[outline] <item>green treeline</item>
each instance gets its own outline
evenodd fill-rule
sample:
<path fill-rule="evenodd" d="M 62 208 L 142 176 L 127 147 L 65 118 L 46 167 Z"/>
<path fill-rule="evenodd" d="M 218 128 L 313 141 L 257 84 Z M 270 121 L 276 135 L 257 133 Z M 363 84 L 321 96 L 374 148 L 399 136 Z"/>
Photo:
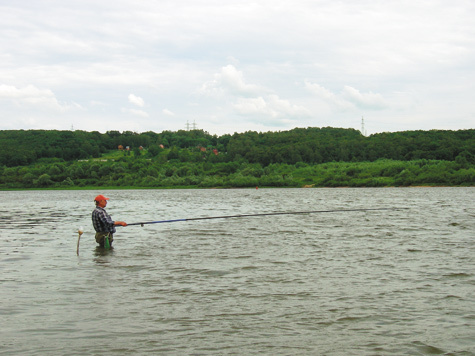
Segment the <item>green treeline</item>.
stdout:
<path fill-rule="evenodd" d="M 258 133 L 252 131 L 221 136 L 211 135 L 201 130 L 183 131 L 146 132 L 142 133 L 110 131 L 103 134 L 98 132 L 31 130 L 0 131 L 0 188 L 10 188 L 138 187 L 249 187 L 258 186 L 297 187 L 304 186 L 327 187 L 348 186 L 365 187 L 427 185 L 473 186 L 475 182 L 475 130 L 443 131 L 412 131 L 375 134 L 365 138 L 357 129 L 323 128 L 297 128 L 290 131 Z"/>
<path fill-rule="evenodd" d="M 172 157 L 177 154 L 176 150 L 200 147 L 217 149 L 221 154 L 217 161 L 224 162 L 236 161 L 242 158 L 251 163 L 258 163 L 264 166 L 274 163 L 294 164 L 301 162 L 312 164 L 331 162 L 350 162 L 373 161 L 382 158 L 405 161 L 421 159 L 454 161 L 460 153 L 470 161 L 475 153 L 475 130 L 443 131 L 439 130 L 423 131 L 411 131 L 375 134 L 365 138 L 358 130 L 326 127 L 327 128 L 298 128 L 287 131 L 258 133 L 251 131 L 220 136 L 211 135 L 201 130 L 151 132 L 138 133 L 130 132 L 109 131 L 104 134 L 97 132 L 40 130 L 16 130 L 0 131 L 0 164 L 9 167 L 32 164 L 43 158 L 58 158 L 66 161 L 99 157 L 110 150 L 115 150 L 120 145 L 136 149 L 141 146 L 148 150 L 149 157 L 154 157 L 161 153 L 160 144 L 168 149 L 175 148 L 171 153 Z"/>

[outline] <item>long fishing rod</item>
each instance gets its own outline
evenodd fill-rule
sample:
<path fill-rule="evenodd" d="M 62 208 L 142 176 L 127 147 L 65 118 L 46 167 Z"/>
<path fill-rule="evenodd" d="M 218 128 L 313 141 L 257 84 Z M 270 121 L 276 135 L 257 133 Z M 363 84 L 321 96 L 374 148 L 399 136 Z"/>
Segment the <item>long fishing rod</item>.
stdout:
<path fill-rule="evenodd" d="M 193 218 L 176 219 L 156 221 L 144 222 L 140 222 L 127 224 L 127 226 L 139 225 L 143 226 L 147 224 L 167 223 L 191 221 L 202 220 L 219 219 L 232 218 L 255 217 L 260 216 L 283 215 L 305 214 L 322 213 L 344 212 L 367 211 L 395 210 L 400 209 L 406 209 L 404 208 L 396 208 L 373 208 L 351 209 L 325 210 L 308 211 L 286 212 L 259 213 L 255 214 L 230 215 L 224 216 L 201 217 Z"/>

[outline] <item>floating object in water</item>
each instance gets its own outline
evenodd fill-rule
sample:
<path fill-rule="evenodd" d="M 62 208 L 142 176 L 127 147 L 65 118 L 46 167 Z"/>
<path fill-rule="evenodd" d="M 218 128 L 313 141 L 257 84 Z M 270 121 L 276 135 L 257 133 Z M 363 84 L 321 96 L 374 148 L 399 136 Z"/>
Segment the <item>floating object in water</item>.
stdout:
<path fill-rule="evenodd" d="M 84 229 L 81 225 L 81 227 L 79 227 L 78 232 L 77 250 L 77 255 L 79 255 L 79 250 L 80 238 L 84 231 Z"/>

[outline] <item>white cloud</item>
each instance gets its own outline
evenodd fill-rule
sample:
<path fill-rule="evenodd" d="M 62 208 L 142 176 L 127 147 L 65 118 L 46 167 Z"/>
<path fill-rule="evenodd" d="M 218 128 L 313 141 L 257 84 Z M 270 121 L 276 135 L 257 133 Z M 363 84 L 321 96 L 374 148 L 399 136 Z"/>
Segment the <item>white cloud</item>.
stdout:
<path fill-rule="evenodd" d="M 222 96 L 220 95 L 227 94 L 239 96 L 250 96 L 255 95 L 264 90 L 263 88 L 256 85 L 246 83 L 242 72 L 237 70 L 233 65 L 228 65 L 221 68 L 220 72 L 214 75 L 214 80 L 204 83 L 201 89 L 202 94 Z"/>
<path fill-rule="evenodd" d="M 129 94 L 128 98 L 129 102 L 140 107 L 143 107 L 144 105 L 144 100 L 140 97 L 136 96 L 133 94 Z"/>
<path fill-rule="evenodd" d="M 18 106 L 26 105 L 32 107 L 61 112 L 63 112 L 71 108 L 81 108 L 80 104 L 74 103 L 70 105 L 62 104 L 58 101 L 54 93 L 48 89 L 40 89 L 32 85 L 28 85 L 22 88 L 2 84 L 0 87 L 0 99 L 11 101 Z"/>
<path fill-rule="evenodd" d="M 233 106 L 240 115 L 248 115 L 252 117 L 256 117 L 263 122 L 268 122 L 270 118 L 273 124 L 278 124 L 291 122 L 296 117 L 304 117 L 309 116 L 309 111 L 303 107 L 295 105 L 293 105 L 287 100 L 280 99 L 277 95 L 271 95 L 264 97 L 260 96 L 255 98 L 238 98 Z"/>
<path fill-rule="evenodd" d="M 133 124 L 129 117 L 117 120 L 126 96 L 131 109 L 123 112 L 141 119 L 134 122 L 146 131 L 152 129 L 181 129 L 186 122 L 200 116 L 200 126 L 212 133 L 225 128 L 236 132 L 265 125 L 269 129 L 290 119 L 292 126 L 351 125 L 358 127 L 362 115 L 375 125 L 373 130 L 431 129 L 449 125 L 460 129 L 473 127 L 475 62 L 474 36 L 475 32 L 475 2 L 465 0 L 456 0 L 456 4 L 440 0 L 418 2 L 410 0 L 390 1 L 318 1 L 296 0 L 292 2 L 265 0 L 254 2 L 204 0 L 200 1 L 135 2 L 131 0 L 90 2 L 68 2 L 51 0 L 48 7 L 36 2 L 12 1 L 0 7 L 0 117 L 10 118 L 0 122 L 0 128 L 71 127 L 94 130 L 100 125 L 107 129 L 128 130 Z M 173 117 L 164 124 L 147 112 Z M 134 93 L 147 93 L 146 101 Z M 180 107 L 180 115 L 168 110 Z M 78 107 L 88 111 L 87 117 Z"/>
<path fill-rule="evenodd" d="M 245 83 L 243 73 L 239 71 L 232 65 L 228 65 L 224 67 L 223 66 L 220 76 L 221 85 L 232 93 L 236 95 L 254 95 L 263 90 L 259 86 Z"/>
<path fill-rule="evenodd" d="M 349 86 L 344 86 L 343 93 L 342 91 L 342 96 L 359 107 L 370 109 L 374 109 L 376 110 L 383 109 L 388 107 L 388 103 L 386 102 L 381 94 L 376 94 L 371 92 L 367 93 L 362 93 L 358 90 Z"/>
<path fill-rule="evenodd" d="M 164 114 L 168 116 L 175 116 L 175 114 L 171 111 L 167 109 L 163 109 L 162 112 Z"/>
<path fill-rule="evenodd" d="M 339 110 L 353 110 L 356 108 L 361 108 L 369 110 L 379 110 L 387 108 L 389 105 L 382 95 L 370 92 L 367 93 L 363 93 L 351 86 L 345 85 L 340 93 L 336 94 L 320 85 L 316 83 L 311 83 L 306 80 L 305 86 L 309 91 L 326 104 Z"/>
<path fill-rule="evenodd" d="M 332 108 L 339 110 L 349 110 L 354 108 L 353 104 L 347 101 L 339 95 L 336 94 L 316 83 L 311 83 L 306 80 L 305 85 L 306 89 L 310 91 L 313 94 L 320 100 Z"/>
<path fill-rule="evenodd" d="M 122 112 L 132 114 L 132 115 L 141 117 L 148 118 L 149 116 L 150 115 L 146 112 L 142 110 L 136 109 L 122 109 Z"/>
<path fill-rule="evenodd" d="M 216 74 L 214 80 L 205 83 L 202 87 L 202 93 L 224 99 L 226 106 L 229 102 L 231 107 L 238 115 L 247 116 L 249 120 L 257 120 L 261 123 L 266 124 L 280 125 L 291 122 L 296 117 L 309 116 L 309 111 L 303 107 L 292 104 L 289 100 L 281 99 L 278 95 L 271 93 L 271 90 L 264 87 L 246 82 L 242 71 L 237 70 L 232 64 L 221 68 L 220 72 Z"/>
<path fill-rule="evenodd" d="M 266 101 L 261 97 L 256 98 L 239 98 L 234 106 L 240 114 L 272 114 L 271 110 L 268 107 Z"/>

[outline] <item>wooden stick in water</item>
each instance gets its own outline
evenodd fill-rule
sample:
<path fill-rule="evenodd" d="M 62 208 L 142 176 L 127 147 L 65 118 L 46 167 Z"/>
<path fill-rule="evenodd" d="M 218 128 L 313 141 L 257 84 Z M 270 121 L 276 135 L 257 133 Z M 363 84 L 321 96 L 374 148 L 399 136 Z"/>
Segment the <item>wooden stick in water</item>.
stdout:
<path fill-rule="evenodd" d="M 77 249 L 77 254 L 79 257 L 79 250 L 80 238 L 84 231 L 82 225 L 78 230 L 78 234 Z"/>

